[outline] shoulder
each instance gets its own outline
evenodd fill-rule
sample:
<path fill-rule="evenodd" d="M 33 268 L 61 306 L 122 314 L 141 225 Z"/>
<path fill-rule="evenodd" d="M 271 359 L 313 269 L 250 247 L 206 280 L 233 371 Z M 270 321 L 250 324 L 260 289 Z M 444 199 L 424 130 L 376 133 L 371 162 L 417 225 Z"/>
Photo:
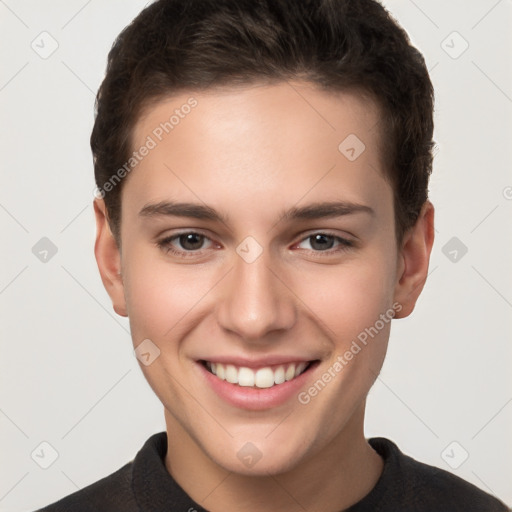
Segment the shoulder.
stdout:
<path fill-rule="evenodd" d="M 506 512 L 510 510 L 504 503 L 476 486 L 445 470 L 420 462 L 401 452 L 397 445 L 388 439 L 384 438 L 371 438 L 368 443 L 385 459 L 385 468 L 381 478 L 384 482 L 377 482 L 387 488 L 384 494 L 386 500 L 402 504 L 404 510 L 450 512 Z"/>
<path fill-rule="evenodd" d="M 88 486 L 65 497 L 56 502 L 36 511 L 37 512 L 96 512 L 99 510 L 107 510 L 110 512 L 138 512 L 138 508 L 131 487 L 133 461 L 128 463 L 113 473 L 93 483 Z"/>

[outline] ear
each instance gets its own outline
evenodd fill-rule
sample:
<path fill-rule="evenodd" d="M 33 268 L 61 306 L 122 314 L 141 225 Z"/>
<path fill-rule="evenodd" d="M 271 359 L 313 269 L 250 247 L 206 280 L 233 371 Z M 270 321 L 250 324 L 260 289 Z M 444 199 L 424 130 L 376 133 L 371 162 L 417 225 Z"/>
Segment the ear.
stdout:
<path fill-rule="evenodd" d="M 94 201 L 94 209 L 96 221 L 96 238 L 94 250 L 96 259 L 103 284 L 112 301 L 114 311 L 121 316 L 128 316 L 126 312 L 126 303 L 124 295 L 124 286 L 121 273 L 121 255 L 116 241 L 111 231 L 108 221 L 108 217 L 105 204 L 103 199 L 96 198 Z"/>
<path fill-rule="evenodd" d="M 395 318 L 404 318 L 410 315 L 414 309 L 417 300 L 427 279 L 430 256 L 434 240 L 434 208 L 431 202 L 427 200 L 424 204 L 414 226 L 410 228 L 404 236 L 401 248 L 398 254 L 398 269 L 394 300 L 402 306 L 401 310 L 395 314 Z"/>

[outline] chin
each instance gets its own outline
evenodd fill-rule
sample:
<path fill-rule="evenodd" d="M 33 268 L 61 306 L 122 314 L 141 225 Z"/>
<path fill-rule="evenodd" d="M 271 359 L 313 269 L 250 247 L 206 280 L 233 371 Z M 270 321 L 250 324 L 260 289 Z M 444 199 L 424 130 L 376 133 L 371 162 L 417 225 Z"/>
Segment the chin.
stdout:
<path fill-rule="evenodd" d="M 288 472 L 300 464 L 301 458 L 300 454 L 296 454 L 291 458 L 285 454 L 274 453 L 266 456 L 262 455 L 260 459 L 255 462 L 251 465 L 241 462 L 238 458 L 227 460 L 223 460 L 217 461 L 225 470 L 245 476 L 262 477 L 266 477 L 270 475 L 276 475 L 283 474 Z"/>
<path fill-rule="evenodd" d="M 286 444 L 281 441 L 265 439 L 268 435 L 268 431 L 260 437 L 254 436 L 254 442 L 232 438 L 231 442 L 222 446 L 218 445 L 214 448 L 205 450 L 213 461 L 227 471 L 248 476 L 266 476 L 286 473 L 299 465 L 306 455 L 307 448 L 304 443 L 303 435 L 298 437 L 294 443 L 290 438 Z"/>

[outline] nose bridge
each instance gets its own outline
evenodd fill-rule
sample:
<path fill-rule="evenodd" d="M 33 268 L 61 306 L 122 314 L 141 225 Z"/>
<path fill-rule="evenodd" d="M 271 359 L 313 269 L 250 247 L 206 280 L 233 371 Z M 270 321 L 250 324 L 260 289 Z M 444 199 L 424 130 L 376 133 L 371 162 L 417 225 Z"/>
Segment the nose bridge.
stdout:
<path fill-rule="evenodd" d="M 261 340 L 271 331 L 289 329 L 294 323 L 296 314 L 291 292 L 278 277 L 279 272 L 269 253 L 251 245 L 250 240 L 248 245 L 240 244 L 234 259 L 234 268 L 229 274 L 229 284 L 218 307 L 218 320 L 222 328 L 235 332 L 247 341 L 254 341 Z"/>

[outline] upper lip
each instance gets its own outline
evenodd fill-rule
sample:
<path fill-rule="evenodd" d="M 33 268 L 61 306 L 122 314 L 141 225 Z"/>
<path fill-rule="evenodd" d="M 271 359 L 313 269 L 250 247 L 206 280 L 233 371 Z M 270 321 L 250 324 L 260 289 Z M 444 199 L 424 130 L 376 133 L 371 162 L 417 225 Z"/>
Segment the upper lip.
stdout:
<path fill-rule="evenodd" d="M 225 365 L 230 364 L 238 367 L 259 368 L 270 366 L 291 364 L 292 363 L 311 362 L 317 360 L 313 358 L 306 358 L 298 356 L 273 355 L 275 356 L 268 356 L 260 358 L 253 358 L 249 359 L 245 357 L 233 356 L 212 356 L 210 359 L 209 357 L 199 360 L 214 363 L 219 363 Z"/>

